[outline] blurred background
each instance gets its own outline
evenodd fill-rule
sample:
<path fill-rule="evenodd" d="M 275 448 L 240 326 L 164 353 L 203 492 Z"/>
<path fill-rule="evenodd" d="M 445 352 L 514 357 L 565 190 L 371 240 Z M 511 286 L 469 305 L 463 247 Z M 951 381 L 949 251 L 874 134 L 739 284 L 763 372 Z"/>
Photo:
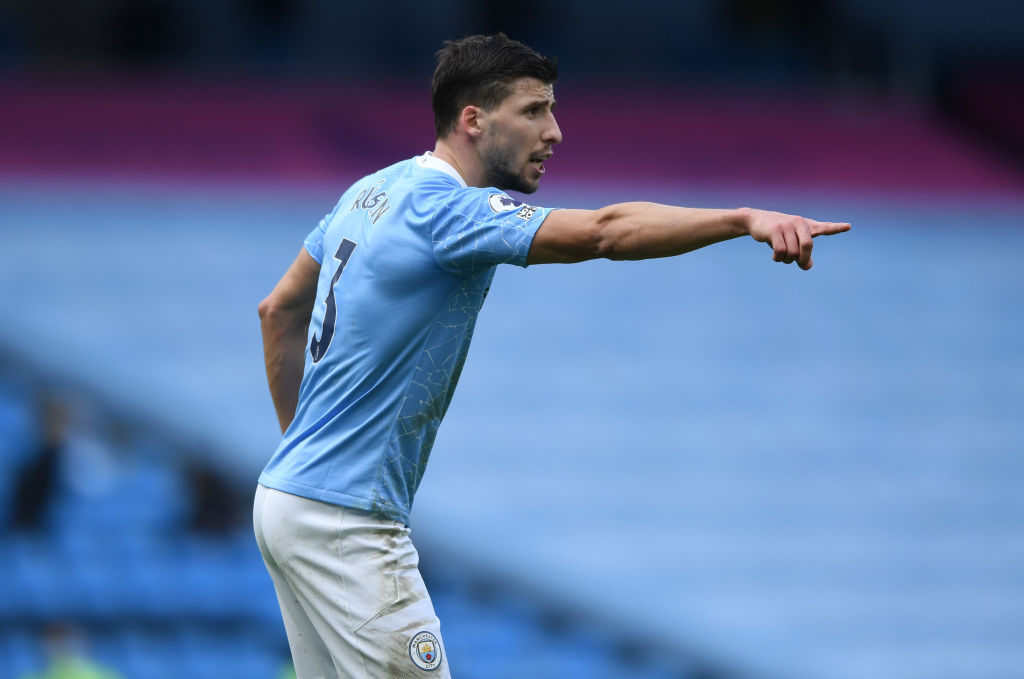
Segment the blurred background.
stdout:
<path fill-rule="evenodd" d="M 768 250 L 747 240 L 719 244 L 680 259 L 500 270 L 414 510 L 412 527 L 455 677 L 702 679 L 1009 679 L 1024 676 L 1024 41 L 1024 8 L 1015 0 L 647 0 L 395 1 L 382 5 L 326 0 L 6 0 L 0 14 L 0 677 L 267 678 L 289 677 L 290 662 L 276 600 L 252 537 L 250 513 L 256 478 L 279 438 L 263 372 L 257 306 L 350 181 L 433 147 L 429 78 L 442 40 L 501 30 L 560 60 L 557 116 L 564 134 L 534 204 L 594 208 L 620 199 L 711 207 L 751 205 L 855 224 L 851 233 L 817 241 L 813 271 L 772 264 Z"/>

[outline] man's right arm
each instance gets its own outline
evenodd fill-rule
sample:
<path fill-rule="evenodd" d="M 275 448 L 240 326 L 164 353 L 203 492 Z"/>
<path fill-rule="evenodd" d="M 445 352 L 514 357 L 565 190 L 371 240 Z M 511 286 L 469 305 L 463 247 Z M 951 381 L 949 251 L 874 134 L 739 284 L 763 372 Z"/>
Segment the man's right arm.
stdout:
<path fill-rule="evenodd" d="M 287 429 L 295 415 L 305 359 L 307 332 L 315 300 L 320 265 L 303 249 L 269 295 L 259 305 L 266 371 L 271 395 L 282 432 Z"/>
<path fill-rule="evenodd" d="M 644 259 L 675 256 L 718 242 L 746 235 L 772 246 L 775 261 L 798 264 L 803 269 L 811 268 L 812 237 L 839 233 L 850 229 L 849 223 L 820 222 L 797 216 L 747 208 L 728 210 L 678 207 L 653 203 L 636 202 L 615 204 L 596 210 L 555 210 L 549 214 L 533 238 L 527 264 L 575 262 L 598 258 L 618 260 Z"/>

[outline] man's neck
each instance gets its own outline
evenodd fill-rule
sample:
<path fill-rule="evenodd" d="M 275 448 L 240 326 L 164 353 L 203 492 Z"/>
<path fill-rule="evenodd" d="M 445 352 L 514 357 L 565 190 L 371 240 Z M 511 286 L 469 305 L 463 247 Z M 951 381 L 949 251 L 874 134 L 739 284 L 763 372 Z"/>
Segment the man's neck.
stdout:
<path fill-rule="evenodd" d="M 460 142 L 455 136 L 444 139 L 437 139 L 433 155 L 451 165 L 461 176 L 468 186 L 480 187 L 484 186 L 482 169 L 473 148 L 467 146 L 466 142 Z"/>

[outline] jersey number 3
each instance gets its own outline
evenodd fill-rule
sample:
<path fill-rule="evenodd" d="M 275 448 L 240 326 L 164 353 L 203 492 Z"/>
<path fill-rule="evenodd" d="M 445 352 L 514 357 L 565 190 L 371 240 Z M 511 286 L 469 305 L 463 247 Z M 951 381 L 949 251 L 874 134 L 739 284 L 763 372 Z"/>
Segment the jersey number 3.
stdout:
<path fill-rule="evenodd" d="M 357 244 L 349 239 L 343 239 L 337 251 L 334 256 L 340 263 L 332 279 L 330 288 L 325 303 L 325 313 L 319 338 L 314 334 L 310 344 L 309 350 L 314 364 L 319 362 L 325 354 L 334 336 L 337 317 L 337 303 L 335 295 L 335 287 L 338 283 L 353 251 Z"/>

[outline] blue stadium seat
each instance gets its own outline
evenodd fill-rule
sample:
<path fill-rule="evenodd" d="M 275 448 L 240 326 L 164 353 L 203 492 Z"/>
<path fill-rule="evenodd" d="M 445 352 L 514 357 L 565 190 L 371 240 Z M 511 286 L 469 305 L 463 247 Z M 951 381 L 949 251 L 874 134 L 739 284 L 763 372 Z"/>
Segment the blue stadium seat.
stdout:
<path fill-rule="evenodd" d="M 27 604 L 25 597 L 24 588 L 20 586 L 16 551 L 17 538 L 5 536 L 0 542 L 0 621 L 13 619 L 26 612 Z"/>
<path fill-rule="evenodd" d="M 9 466 L 21 463 L 37 441 L 39 424 L 36 408 L 37 391 L 23 380 L 13 378 L 8 375 L 0 374 L 0 464 L 5 472 Z"/>
<path fill-rule="evenodd" d="M 10 631 L 0 637 L 0 677 L 8 677 L 15 678 L 30 674 L 41 673 L 45 668 L 47 660 L 44 648 L 38 639 L 31 633 L 19 631 Z"/>
<path fill-rule="evenodd" d="M 105 472 L 111 475 L 96 490 L 87 492 L 74 487 L 66 488 L 58 495 L 54 508 L 54 522 L 59 529 L 76 532 L 124 530 L 152 531 L 167 530 L 181 524 L 186 510 L 187 493 L 179 473 L 166 462 L 149 459 L 129 459 L 118 462 L 117 467 Z"/>
<path fill-rule="evenodd" d="M 186 518 L 190 496 L 182 471 L 170 462 L 175 459 L 173 451 L 163 450 L 156 440 L 139 442 L 133 448 L 131 454 L 131 464 L 121 489 L 121 501 L 135 521 L 150 528 L 158 529 L 181 524 Z"/>
<path fill-rule="evenodd" d="M 286 646 L 268 646 L 261 637 L 250 634 L 236 627 L 226 626 L 213 628 L 205 627 L 183 628 L 178 641 L 181 652 L 182 676 L 199 679 L 236 676 L 257 679 L 275 679 L 287 659 Z"/>
<path fill-rule="evenodd" d="M 0 374 L 0 528 L 6 526 L 10 516 L 11 504 L 9 500 L 13 499 L 14 485 L 17 473 L 28 461 L 38 442 L 38 424 L 31 391 L 26 386 L 11 378 Z"/>
<path fill-rule="evenodd" d="M 236 564 L 230 557 L 230 553 L 216 541 L 205 538 L 188 537 L 181 542 L 180 549 L 179 575 L 184 595 L 189 598 L 196 612 L 206 616 L 222 618 L 231 616 L 244 601 L 239 590 L 234 581 L 236 568 Z"/>
<path fill-rule="evenodd" d="M 455 600 L 449 591 L 435 598 L 435 608 L 440 615 L 448 615 L 442 621 L 442 631 L 445 645 L 454 673 L 465 670 L 470 676 L 489 677 L 529 676 L 522 673 L 523 658 L 534 648 L 544 643 L 544 636 L 539 620 L 531 606 L 507 599 L 483 601 L 464 596 L 461 601 Z"/>
<path fill-rule="evenodd" d="M 98 665 L 123 673 L 123 666 L 126 653 L 123 640 L 123 634 L 107 629 L 107 630 L 90 634 L 88 641 L 88 648 L 90 655 Z M 125 679 L 129 679 L 126 674 Z"/>
<path fill-rule="evenodd" d="M 165 634 L 148 630 L 123 634 L 121 641 L 123 652 L 122 658 L 113 665 L 129 679 L 179 679 L 183 676 L 180 655 L 180 645 Z"/>
<path fill-rule="evenodd" d="M 33 537 L 14 541 L 13 560 L 15 582 L 24 595 L 27 612 L 32 618 L 43 620 L 57 619 L 80 613 L 86 608 L 87 593 L 83 591 L 68 565 L 60 561 L 52 544 Z"/>

